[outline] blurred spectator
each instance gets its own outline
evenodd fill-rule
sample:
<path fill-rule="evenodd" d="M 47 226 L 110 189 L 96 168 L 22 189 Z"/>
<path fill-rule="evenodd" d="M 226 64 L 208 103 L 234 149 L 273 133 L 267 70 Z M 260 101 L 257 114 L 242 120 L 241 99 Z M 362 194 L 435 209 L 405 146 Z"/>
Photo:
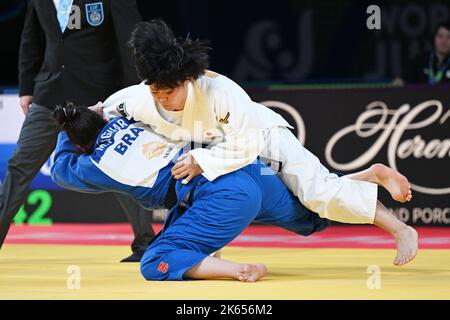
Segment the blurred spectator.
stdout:
<path fill-rule="evenodd" d="M 410 68 L 406 71 L 405 80 L 409 83 L 426 83 L 430 84 L 445 83 L 450 83 L 450 23 L 438 25 L 432 37 L 432 50 L 414 60 Z"/>

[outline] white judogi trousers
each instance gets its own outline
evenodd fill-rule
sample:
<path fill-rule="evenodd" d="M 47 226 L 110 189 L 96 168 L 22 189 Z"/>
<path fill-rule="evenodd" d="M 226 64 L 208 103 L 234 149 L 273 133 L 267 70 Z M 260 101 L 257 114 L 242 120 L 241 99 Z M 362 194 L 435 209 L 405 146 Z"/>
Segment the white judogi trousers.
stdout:
<path fill-rule="evenodd" d="M 264 130 L 265 146 L 260 156 L 282 162 L 282 168 L 280 177 L 284 183 L 299 199 L 304 206 L 317 213 L 324 218 L 345 223 L 356 224 L 373 224 L 375 216 L 377 197 L 377 185 L 369 182 L 353 180 L 330 173 L 328 169 L 321 164 L 319 159 L 304 147 L 287 127 L 275 127 Z"/>

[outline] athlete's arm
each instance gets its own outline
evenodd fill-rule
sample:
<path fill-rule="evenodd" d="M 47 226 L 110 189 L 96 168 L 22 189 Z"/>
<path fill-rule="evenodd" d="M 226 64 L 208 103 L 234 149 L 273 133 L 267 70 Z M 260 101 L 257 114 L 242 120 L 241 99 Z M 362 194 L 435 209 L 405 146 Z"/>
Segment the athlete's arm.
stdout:
<path fill-rule="evenodd" d="M 135 85 L 123 89 L 118 91 L 110 96 L 105 100 L 101 106 L 103 109 L 103 114 L 107 119 L 111 120 L 118 117 L 124 117 L 130 120 L 135 117 L 136 110 L 142 103 L 144 99 L 143 94 L 142 85 Z"/>
<path fill-rule="evenodd" d="M 190 152 L 203 171 L 204 176 L 211 181 L 222 175 L 235 171 L 255 161 L 262 150 L 264 145 L 264 139 L 262 130 L 257 126 L 255 121 L 252 121 L 252 116 L 248 105 L 253 103 L 248 95 L 240 88 L 237 85 L 232 87 L 220 88 L 215 92 L 214 103 L 214 108 L 225 135 L 225 140 L 207 149 L 195 149 Z"/>
<path fill-rule="evenodd" d="M 54 163 L 51 169 L 51 176 L 53 181 L 60 186 L 66 189 L 80 192 L 93 193 L 98 193 L 103 191 L 94 185 L 90 184 L 89 183 L 87 178 L 96 170 L 88 156 L 76 154 L 77 150 L 76 146 L 72 143 L 65 132 L 61 132 L 58 137 L 58 142 L 55 150 Z"/>

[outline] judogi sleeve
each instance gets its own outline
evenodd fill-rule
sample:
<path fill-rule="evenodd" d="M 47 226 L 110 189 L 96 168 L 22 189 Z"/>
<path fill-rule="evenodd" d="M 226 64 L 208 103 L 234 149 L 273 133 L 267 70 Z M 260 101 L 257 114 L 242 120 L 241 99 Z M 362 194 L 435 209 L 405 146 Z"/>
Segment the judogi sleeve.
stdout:
<path fill-rule="evenodd" d="M 54 163 L 51 169 L 51 176 L 53 181 L 60 186 L 66 189 L 80 192 L 93 193 L 98 193 L 102 192 L 101 188 L 89 183 L 88 177 L 94 173 L 94 171 L 98 171 L 87 155 L 76 155 L 76 148 L 70 140 L 65 132 L 61 132 L 58 137 L 57 145 L 55 150 Z"/>
<path fill-rule="evenodd" d="M 45 36 L 37 16 L 34 6 L 35 1 L 31 0 L 28 5 L 24 26 L 22 33 L 19 54 L 19 96 L 32 95 L 34 87 L 34 79 L 37 75 L 42 65 L 45 47 Z"/>
<path fill-rule="evenodd" d="M 111 120 L 118 117 L 124 117 L 131 121 L 135 113 L 136 105 L 141 105 L 140 90 L 139 85 L 135 85 L 123 89 L 116 92 L 106 99 L 103 103 L 103 112 L 106 117 Z"/>
<path fill-rule="evenodd" d="M 190 151 L 191 154 L 203 170 L 203 174 L 208 180 L 212 181 L 218 177 L 237 170 L 255 161 L 262 150 L 264 145 L 264 141 L 263 132 L 257 121 L 253 121 L 251 111 L 255 109 L 250 107 L 253 102 L 243 89 L 236 85 L 230 86 L 217 87 L 214 91 L 213 101 L 216 114 L 223 130 L 225 134 L 225 140 L 207 149 L 195 149 Z"/>
<path fill-rule="evenodd" d="M 142 18 L 139 12 L 136 0 L 114 0 L 110 2 L 111 4 L 111 11 L 112 19 L 117 39 L 117 43 L 121 61 L 123 74 L 123 86 L 130 86 L 138 83 L 139 81 L 132 54 L 132 50 L 128 47 L 127 42 L 135 25 L 142 20 Z"/>

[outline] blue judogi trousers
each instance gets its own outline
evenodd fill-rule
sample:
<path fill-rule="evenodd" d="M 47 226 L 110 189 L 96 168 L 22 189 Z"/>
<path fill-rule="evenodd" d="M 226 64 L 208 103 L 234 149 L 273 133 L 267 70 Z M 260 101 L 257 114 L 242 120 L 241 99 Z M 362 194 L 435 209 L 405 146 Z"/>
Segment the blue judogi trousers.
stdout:
<path fill-rule="evenodd" d="M 320 217 L 315 213 L 305 208 L 289 191 L 276 175 L 262 175 L 263 164 L 258 161 L 253 164 L 232 173 L 222 176 L 211 182 L 201 176 L 194 179 L 187 185 L 177 183 L 176 187 L 178 203 L 168 214 L 162 232 L 148 248 L 141 260 L 141 272 L 146 280 L 185 280 L 184 273 L 199 263 L 210 254 L 224 247 L 234 239 L 253 221 L 258 221 L 281 227 L 301 235 L 306 236 L 324 229 L 329 225 L 329 221 Z"/>

